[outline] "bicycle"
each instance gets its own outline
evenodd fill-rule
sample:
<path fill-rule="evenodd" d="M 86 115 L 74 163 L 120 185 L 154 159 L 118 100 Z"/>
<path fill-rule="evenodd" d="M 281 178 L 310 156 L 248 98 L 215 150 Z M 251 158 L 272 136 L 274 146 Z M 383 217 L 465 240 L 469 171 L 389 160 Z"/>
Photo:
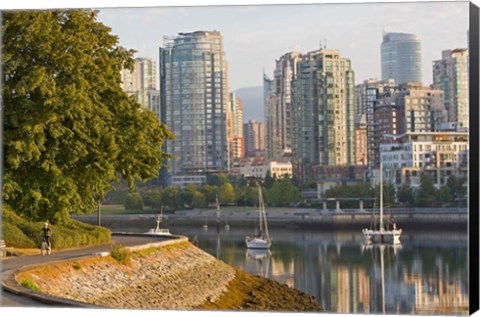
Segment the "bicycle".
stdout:
<path fill-rule="evenodd" d="M 44 236 L 42 240 L 40 248 L 41 250 L 41 255 L 44 256 L 45 254 L 50 255 L 51 253 L 51 242 L 49 241 L 48 240 L 46 236 Z"/>

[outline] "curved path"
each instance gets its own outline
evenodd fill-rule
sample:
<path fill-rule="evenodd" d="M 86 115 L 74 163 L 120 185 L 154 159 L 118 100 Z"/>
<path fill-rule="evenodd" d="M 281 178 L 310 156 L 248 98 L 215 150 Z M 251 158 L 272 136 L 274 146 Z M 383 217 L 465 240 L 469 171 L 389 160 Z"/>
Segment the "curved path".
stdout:
<path fill-rule="evenodd" d="M 113 244 L 117 243 L 126 246 L 132 246 L 168 240 L 168 238 L 157 236 L 120 235 L 112 234 L 112 242 L 104 245 L 69 250 L 54 252 L 49 256 L 36 255 L 26 256 L 22 256 L 5 258 L 1 260 L 1 281 L 10 288 L 13 292 L 8 292 L 2 288 L 0 295 L 0 307 L 35 307 L 49 305 L 24 296 L 14 294 L 18 291 L 21 294 L 21 288 L 19 288 L 13 279 L 15 272 L 23 268 L 45 264 L 52 262 L 70 260 L 83 257 L 87 257 L 99 252 L 108 252 Z"/>

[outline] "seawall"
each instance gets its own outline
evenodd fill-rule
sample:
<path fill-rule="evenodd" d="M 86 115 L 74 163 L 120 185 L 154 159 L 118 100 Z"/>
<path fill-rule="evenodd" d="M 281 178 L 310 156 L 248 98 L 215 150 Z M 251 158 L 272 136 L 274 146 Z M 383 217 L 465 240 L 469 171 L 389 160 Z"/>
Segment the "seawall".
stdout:
<path fill-rule="evenodd" d="M 337 211 L 317 209 L 286 209 L 284 210 L 267 211 L 268 224 L 272 227 L 293 228 L 309 227 L 314 228 L 321 228 L 326 230 L 343 229 L 356 229 L 370 227 L 375 215 L 370 211 L 357 211 L 343 210 Z M 406 210 L 392 211 L 386 211 L 384 216 L 388 219 L 394 219 L 398 226 L 410 230 L 418 229 L 427 230 L 431 229 L 466 230 L 468 225 L 468 211 L 464 210 L 421 211 L 417 210 L 411 211 Z M 162 225 L 167 227 L 178 226 L 200 226 L 207 222 L 213 226 L 216 222 L 216 210 L 181 210 L 171 214 L 165 215 Z M 102 215 L 102 225 L 110 228 L 114 228 L 127 223 L 132 226 L 144 227 L 146 223 L 151 227 L 154 227 L 156 214 L 133 214 L 129 215 Z M 251 227 L 258 219 L 258 213 L 254 210 L 247 210 L 243 211 L 226 211 L 220 213 L 220 220 L 222 224 L 228 223 L 237 226 L 246 226 Z M 93 224 L 97 223 L 97 215 L 77 217 L 82 221 Z"/>
<path fill-rule="evenodd" d="M 28 279 L 39 287 L 42 292 L 55 297 L 72 300 L 104 307 L 118 308 L 159 309 L 233 309 L 266 310 L 321 311 L 319 304 L 310 296 L 280 283 L 249 275 L 230 266 L 197 248 L 189 242 L 175 241 L 167 245 L 142 247 L 132 251 L 130 262 L 123 264 L 109 256 L 99 256 L 46 265 L 18 273 L 15 278 L 19 284 Z"/>

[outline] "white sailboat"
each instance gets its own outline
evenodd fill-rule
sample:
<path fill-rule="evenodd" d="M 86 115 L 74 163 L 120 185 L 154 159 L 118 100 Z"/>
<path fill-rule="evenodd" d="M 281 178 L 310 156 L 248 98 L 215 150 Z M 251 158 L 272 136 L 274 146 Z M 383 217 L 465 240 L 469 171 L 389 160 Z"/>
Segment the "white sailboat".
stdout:
<path fill-rule="evenodd" d="M 269 235 L 267 222 L 265 208 L 263 200 L 262 191 L 260 186 L 258 186 L 259 194 L 259 229 L 260 231 L 258 235 L 254 237 L 247 236 L 245 240 L 247 248 L 252 249 L 269 249 L 271 245 L 271 240 Z"/>
<path fill-rule="evenodd" d="M 380 164 L 380 208 L 379 229 L 370 229 L 364 228 L 362 231 L 365 238 L 367 242 L 390 242 L 396 244 L 400 243 L 400 237 L 403 229 L 397 229 L 394 222 L 392 230 L 386 230 L 384 225 L 383 206 L 383 166 L 384 165 Z"/>
<path fill-rule="evenodd" d="M 162 222 L 163 218 L 163 205 L 161 208 L 161 213 L 160 215 L 156 217 L 156 228 L 152 229 L 151 229 L 146 233 L 150 234 L 161 235 L 170 236 L 171 234 L 168 228 L 160 228 L 160 223 Z"/>

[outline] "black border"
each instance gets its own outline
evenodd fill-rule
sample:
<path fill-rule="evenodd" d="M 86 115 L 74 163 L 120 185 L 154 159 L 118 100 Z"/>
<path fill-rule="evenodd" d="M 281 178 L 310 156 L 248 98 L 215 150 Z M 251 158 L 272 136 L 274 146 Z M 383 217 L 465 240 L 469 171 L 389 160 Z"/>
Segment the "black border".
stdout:
<path fill-rule="evenodd" d="M 479 40 L 480 36 L 479 21 L 479 8 L 470 1 L 469 6 L 469 98 L 470 113 L 469 118 L 470 141 L 469 164 L 469 262 L 469 311 L 471 315 L 479 309 L 479 209 L 479 132 Z"/>

